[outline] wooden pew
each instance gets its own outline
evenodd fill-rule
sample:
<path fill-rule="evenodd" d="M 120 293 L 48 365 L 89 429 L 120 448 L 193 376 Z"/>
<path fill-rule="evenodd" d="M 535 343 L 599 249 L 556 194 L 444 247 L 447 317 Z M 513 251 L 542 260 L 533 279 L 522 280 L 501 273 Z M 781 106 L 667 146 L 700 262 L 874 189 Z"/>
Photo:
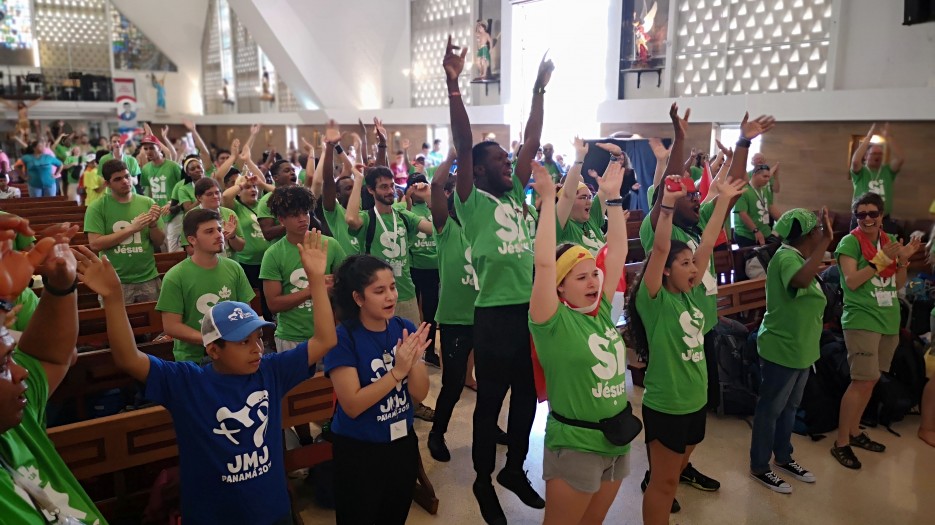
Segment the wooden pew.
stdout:
<path fill-rule="evenodd" d="M 67 202 L 66 196 L 44 197 L 28 197 L 27 192 L 21 189 L 23 197 L 18 199 L 4 199 L 0 208 L 5 211 L 7 206 L 24 203 L 37 204 L 57 202 Z M 20 184 L 12 184 L 9 186 L 20 187 Z"/>
<path fill-rule="evenodd" d="M 70 205 L 62 205 L 35 207 L 29 207 L 17 209 L 13 211 L 3 210 L 8 212 L 30 220 L 31 223 L 40 221 L 45 222 L 45 217 L 53 217 L 62 215 L 66 216 L 79 215 L 83 217 L 87 208 L 76 206 L 73 201 Z"/>
<path fill-rule="evenodd" d="M 79 310 L 79 331 L 77 342 L 78 346 L 100 346 L 107 343 L 106 320 L 103 307 L 93 309 Z M 163 330 L 161 314 L 155 310 L 156 301 L 129 305 L 126 306 L 128 316 L 135 335 L 152 335 L 161 333 Z"/>
<path fill-rule="evenodd" d="M 74 209 L 78 207 L 78 203 L 74 201 L 58 200 L 42 201 L 42 199 L 22 199 L 20 200 L 10 199 L 0 200 L 0 210 L 9 213 L 18 215 L 35 210 L 52 209 L 64 209 L 62 210 Z"/>
<path fill-rule="evenodd" d="M 765 278 L 761 278 L 719 285 L 717 304 L 719 316 L 726 316 L 766 307 L 766 301 Z"/>

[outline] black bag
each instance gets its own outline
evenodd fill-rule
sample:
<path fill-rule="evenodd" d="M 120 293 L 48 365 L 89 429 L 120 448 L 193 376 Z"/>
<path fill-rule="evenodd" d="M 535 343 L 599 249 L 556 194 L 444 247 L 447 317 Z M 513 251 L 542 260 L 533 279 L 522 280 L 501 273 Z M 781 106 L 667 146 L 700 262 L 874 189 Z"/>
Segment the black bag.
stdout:
<path fill-rule="evenodd" d="M 768 265 L 771 259 L 782 245 L 781 239 L 771 234 L 766 240 L 766 244 L 755 247 L 752 251 L 752 256 L 748 254 L 748 258 L 755 257 L 760 263 L 764 271 L 768 270 Z"/>
<path fill-rule="evenodd" d="M 832 265 L 821 273 L 818 280 L 826 297 L 826 305 L 823 316 L 823 320 L 826 325 L 837 327 L 841 327 L 841 318 L 843 314 L 843 291 L 841 287 L 840 274 L 840 268 L 836 265 Z"/>
<path fill-rule="evenodd" d="M 625 409 L 613 417 L 601 419 L 598 423 L 590 422 L 568 418 L 559 414 L 553 410 L 550 414 L 558 421 L 567 425 L 601 431 L 606 439 L 615 446 L 623 446 L 628 444 L 639 435 L 643 427 L 642 422 L 632 413 L 632 406 L 628 403 Z"/>
<path fill-rule="evenodd" d="M 759 361 L 754 342 L 752 353 L 748 345 L 748 332 L 744 324 L 722 317 L 708 336 L 713 338 L 716 350 L 717 372 L 717 379 L 720 391 L 719 412 L 723 414 L 742 415 L 751 415 L 754 411 L 759 383 L 754 377 L 758 377 Z"/>
<path fill-rule="evenodd" d="M 834 431 L 838 426 L 841 399 L 850 383 L 850 375 L 846 349 L 842 336 L 829 330 L 824 330 L 820 342 L 821 346 L 819 359 L 811 368 L 797 416 L 796 432 L 809 435 L 816 439 L 815 436 Z"/>

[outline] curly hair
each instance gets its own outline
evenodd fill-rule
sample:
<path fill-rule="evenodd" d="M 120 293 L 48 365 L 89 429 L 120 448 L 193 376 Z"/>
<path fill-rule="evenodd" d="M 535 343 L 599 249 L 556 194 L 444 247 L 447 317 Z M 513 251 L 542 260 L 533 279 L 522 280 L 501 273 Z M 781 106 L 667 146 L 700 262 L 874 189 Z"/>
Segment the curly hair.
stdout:
<path fill-rule="evenodd" d="M 301 186 L 288 186 L 276 188 L 270 197 L 267 204 L 274 217 L 286 217 L 308 213 L 313 213 L 315 199 L 309 189 Z"/>
<path fill-rule="evenodd" d="M 392 267 L 387 263 L 370 255 L 363 254 L 349 256 L 335 272 L 335 279 L 331 294 L 332 302 L 337 319 L 343 322 L 351 322 L 359 320 L 360 308 L 354 299 L 354 291 L 363 296 L 365 288 L 374 281 L 376 273 L 381 270 L 388 270 L 392 272 Z"/>

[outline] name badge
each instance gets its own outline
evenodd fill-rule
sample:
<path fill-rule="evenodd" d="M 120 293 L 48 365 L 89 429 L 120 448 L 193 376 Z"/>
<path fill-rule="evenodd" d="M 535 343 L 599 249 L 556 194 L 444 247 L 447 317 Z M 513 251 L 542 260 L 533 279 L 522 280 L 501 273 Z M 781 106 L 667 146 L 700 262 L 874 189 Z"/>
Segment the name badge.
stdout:
<path fill-rule="evenodd" d="M 879 307 L 889 307 L 893 306 L 893 301 L 891 292 L 877 289 L 874 293 L 876 297 L 877 302 Z"/>
<path fill-rule="evenodd" d="M 407 421 L 403 419 L 390 425 L 390 433 L 391 441 L 396 441 L 396 440 L 404 437 L 408 434 Z"/>
<path fill-rule="evenodd" d="M 392 266 L 395 277 L 401 277 L 403 274 L 403 262 L 399 261 L 391 261 L 390 264 Z"/>

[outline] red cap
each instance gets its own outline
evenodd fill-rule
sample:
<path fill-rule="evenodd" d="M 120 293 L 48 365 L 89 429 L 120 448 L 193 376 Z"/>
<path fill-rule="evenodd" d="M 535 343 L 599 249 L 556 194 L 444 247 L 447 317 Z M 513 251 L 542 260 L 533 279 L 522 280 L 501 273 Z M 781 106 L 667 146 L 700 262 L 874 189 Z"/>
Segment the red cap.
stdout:
<path fill-rule="evenodd" d="M 147 144 L 147 143 L 154 144 L 159 144 L 159 141 L 156 136 L 152 135 L 145 135 L 140 141 L 140 145 Z"/>

